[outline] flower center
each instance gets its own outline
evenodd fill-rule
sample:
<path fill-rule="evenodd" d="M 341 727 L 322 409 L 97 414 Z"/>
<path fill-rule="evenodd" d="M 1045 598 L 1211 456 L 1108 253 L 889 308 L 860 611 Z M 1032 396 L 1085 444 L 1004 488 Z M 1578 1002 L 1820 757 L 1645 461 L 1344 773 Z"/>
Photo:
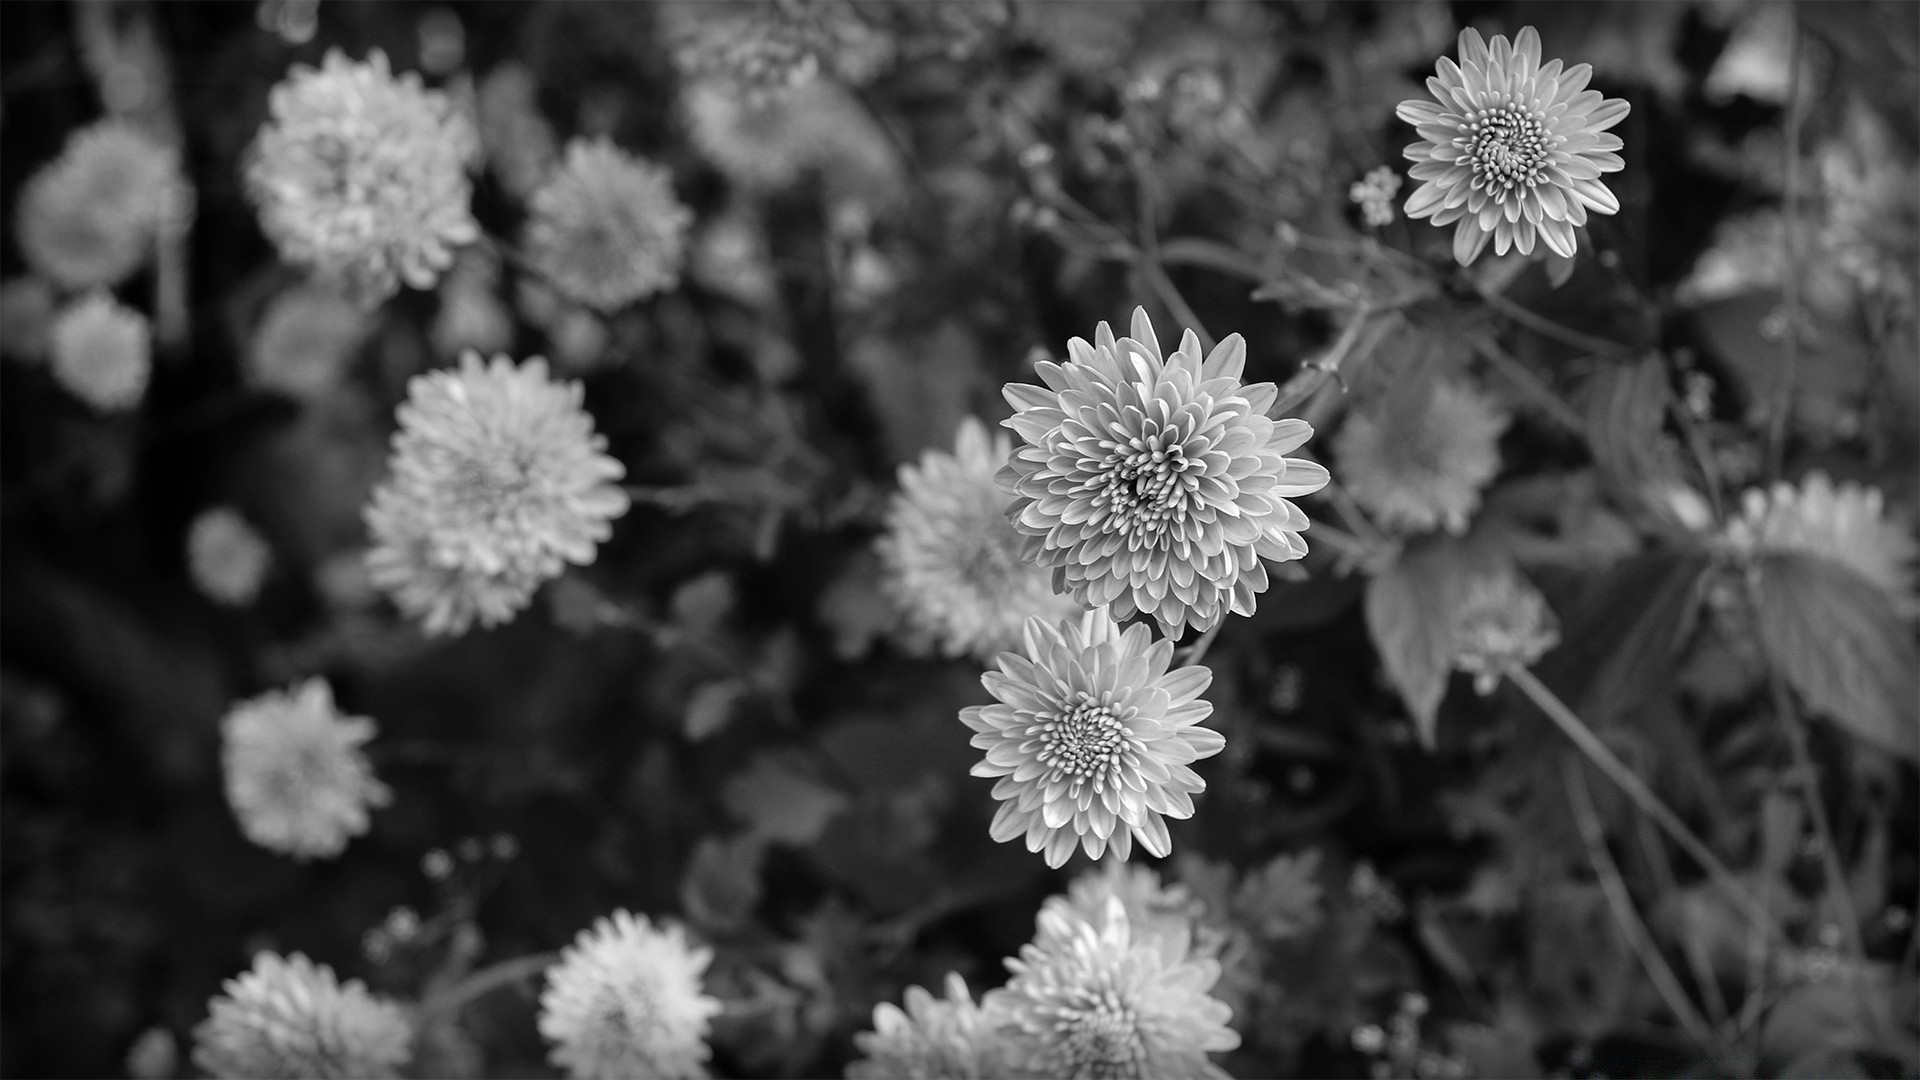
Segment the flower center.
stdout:
<path fill-rule="evenodd" d="M 1072 1075 L 1090 1077 L 1100 1080 L 1143 1076 L 1143 1049 L 1134 1012 L 1113 990 L 1102 990 L 1080 1009 L 1066 1010 L 1062 1020 L 1062 1041 Z"/>
<path fill-rule="evenodd" d="M 1562 140 L 1548 131 L 1544 115 L 1509 98 L 1504 102 L 1468 113 L 1465 132 L 1455 139 L 1455 145 L 1465 152 L 1474 174 L 1473 186 L 1486 190 L 1498 200 L 1516 188 L 1530 188 L 1545 182 L 1544 168 L 1552 147 Z"/>
<path fill-rule="evenodd" d="M 1092 499 L 1096 505 L 1105 504 L 1113 515 L 1114 527 L 1124 533 L 1141 534 L 1152 540 L 1161 539 L 1173 524 L 1185 521 L 1204 469 L 1202 461 L 1185 456 L 1183 434 L 1176 429 L 1167 428 L 1107 443 L 1109 451 L 1101 466 L 1102 483 Z"/>
<path fill-rule="evenodd" d="M 1071 710 L 1047 721 L 1042 727 L 1042 746 L 1037 760 L 1051 768 L 1053 780 L 1069 779 L 1074 792 L 1089 779 L 1097 792 L 1116 780 L 1129 732 L 1108 705 L 1095 700 L 1084 690 L 1075 695 Z"/>

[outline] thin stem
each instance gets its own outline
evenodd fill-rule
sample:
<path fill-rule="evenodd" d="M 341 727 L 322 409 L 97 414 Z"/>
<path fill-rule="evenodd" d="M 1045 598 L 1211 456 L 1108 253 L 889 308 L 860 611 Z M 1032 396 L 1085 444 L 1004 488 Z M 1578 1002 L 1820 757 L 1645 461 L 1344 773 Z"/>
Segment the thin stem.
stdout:
<path fill-rule="evenodd" d="M 1584 440 L 1587 436 L 1586 426 L 1581 415 L 1519 361 L 1490 341 L 1477 337 L 1470 342 L 1477 353 L 1502 375 L 1525 397 L 1540 408 L 1549 418 Z"/>
<path fill-rule="evenodd" d="M 1497 293 L 1486 290 L 1476 290 L 1488 305 L 1506 317 L 1546 337 L 1585 351 L 1602 355 L 1611 355 L 1632 351 L 1632 346 L 1579 331 L 1537 313 Z"/>
<path fill-rule="evenodd" d="M 1780 368 L 1768 417 L 1767 474 L 1770 480 L 1780 479 L 1789 417 L 1799 361 L 1800 271 L 1798 229 L 1800 183 L 1801 89 L 1800 69 L 1801 36 L 1797 8 L 1789 4 L 1790 20 L 1788 63 L 1789 67 L 1784 139 L 1785 181 L 1782 246 L 1784 258 L 1782 280 L 1785 331 Z"/>
<path fill-rule="evenodd" d="M 1274 404 L 1270 410 L 1271 416 L 1284 416 L 1304 403 L 1318 391 L 1329 378 L 1340 379 L 1340 368 L 1353 353 L 1364 335 L 1368 340 L 1368 350 L 1384 331 L 1385 320 L 1375 320 L 1373 309 L 1366 307 L 1356 308 L 1327 352 L 1317 359 L 1309 361 L 1280 388 Z"/>
<path fill-rule="evenodd" d="M 543 952 L 500 962 L 475 972 L 459 982 L 423 1001 L 419 1007 L 419 1016 L 423 1020 L 456 1013 L 467 1004 L 494 990 L 540 973 L 555 963 L 559 958 L 556 952 Z"/>

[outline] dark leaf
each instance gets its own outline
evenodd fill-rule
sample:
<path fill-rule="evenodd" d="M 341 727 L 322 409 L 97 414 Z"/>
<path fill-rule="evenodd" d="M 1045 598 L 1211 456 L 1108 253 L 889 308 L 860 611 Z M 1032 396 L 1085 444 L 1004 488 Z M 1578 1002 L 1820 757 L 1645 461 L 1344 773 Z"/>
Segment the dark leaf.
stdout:
<path fill-rule="evenodd" d="M 1699 581 L 1711 563 L 1706 553 L 1691 551 L 1656 551 L 1627 559 L 1595 578 L 1563 621 L 1563 645 L 1545 660 L 1541 676 L 1590 723 L 1598 724 L 1628 714 L 1671 684 L 1681 647 L 1691 632 L 1697 610 Z"/>
<path fill-rule="evenodd" d="M 1504 551 L 1469 538 L 1441 538 L 1410 546 L 1394 564 L 1374 577 L 1368 584 L 1365 607 L 1367 626 L 1391 681 L 1404 699 L 1423 745 L 1434 746 L 1437 713 L 1451 673 L 1455 651 L 1453 620 L 1468 583 L 1476 576 L 1499 570 L 1507 563 Z"/>

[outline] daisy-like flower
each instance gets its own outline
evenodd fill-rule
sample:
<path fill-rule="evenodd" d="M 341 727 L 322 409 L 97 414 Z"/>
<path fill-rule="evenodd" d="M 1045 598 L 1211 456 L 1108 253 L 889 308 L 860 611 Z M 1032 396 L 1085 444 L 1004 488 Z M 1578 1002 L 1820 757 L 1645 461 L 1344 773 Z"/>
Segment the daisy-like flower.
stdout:
<path fill-rule="evenodd" d="M 365 834 L 370 824 L 369 809 L 388 805 L 392 792 L 376 778 L 362 748 L 377 732 L 371 718 L 342 716 L 335 706 L 328 682 L 316 677 L 286 691 L 271 691 L 236 705 L 222 721 L 224 778 L 227 798 L 249 841 L 300 860 L 338 857 L 351 837 Z"/>
<path fill-rule="evenodd" d="M 564 296 L 606 313 L 676 285 L 685 255 L 685 234 L 693 215 L 674 195 L 671 176 L 665 169 L 629 155 L 603 139 L 595 141 L 576 140 L 569 145 L 564 162 L 532 197 L 525 241 L 529 259 Z"/>
<path fill-rule="evenodd" d="M 1183 884 L 1166 885 L 1152 867 L 1104 858 L 1098 868 L 1085 871 L 1076 878 L 1065 895 L 1049 897 L 1042 909 L 1063 911 L 1090 925 L 1099 925 L 1109 899 L 1119 899 L 1136 940 L 1163 939 L 1185 945 L 1198 940 L 1199 924 L 1205 914 L 1205 905 Z M 1058 921 L 1042 922 L 1042 928 L 1061 925 Z"/>
<path fill-rule="evenodd" d="M 147 259 L 162 231 L 180 227 L 191 211 L 192 193 L 182 173 L 177 151 L 124 122 L 109 119 L 72 134 L 60 156 L 33 176 L 22 191 L 17 210 L 16 238 L 29 265 L 49 279 L 69 289 L 111 288 L 133 274 Z"/>
<path fill-rule="evenodd" d="M 687 78 L 717 78 L 732 84 L 740 94 L 759 101 L 814 82 L 824 72 L 855 86 L 870 80 L 895 58 L 894 41 L 886 34 L 867 25 L 854 5 L 843 0 L 813 0 L 776 4 L 755 2 L 735 3 L 701 0 L 664 6 L 663 12 L 675 62 Z"/>
<path fill-rule="evenodd" d="M 328 965 L 316 965 L 299 952 L 284 958 L 268 951 L 256 954 L 251 970 L 224 983 L 225 993 L 211 1000 L 208 1018 L 195 1029 L 194 1064 L 214 1077 L 259 1080 L 305 1080 L 398 1077 L 411 1056 L 412 1028 L 401 1007 L 373 994 L 357 979 L 341 983 Z"/>
<path fill-rule="evenodd" d="M 1007 495 L 997 486 L 994 476 L 1011 453 L 1011 440 L 1003 433 L 993 437 L 979 420 L 969 417 L 961 423 L 954 451 L 927 450 L 917 465 L 903 465 L 899 471 L 900 491 L 892 500 L 886 531 L 877 544 L 886 574 L 883 585 L 914 629 L 937 641 L 948 656 L 968 654 L 983 661 L 1020 644 L 1025 620 L 1032 615 L 1050 623 L 1083 610 L 1071 599 L 1053 592 L 1050 571 L 1023 558 L 1024 540 L 1006 518 Z"/>
<path fill-rule="evenodd" d="M 961 976 L 949 972 L 946 981 L 946 997 L 937 997 L 918 986 L 908 987 L 903 997 L 905 1009 L 886 1001 L 875 1006 L 872 1031 L 854 1035 L 855 1046 L 864 1057 L 846 1066 L 847 1080 L 990 1080 L 1013 1075 L 1007 1055 L 1008 1043 L 1000 1028 L 1000 1017 L 983 1009 L 973 998 Z"/>
<path fill-rule="evenodd" d="M 1250 616 L 1268 583 L 1263 559 L 1280 562 L 1303 558 L 1308 517 L 1288 499 L 1316 492 L 1330 480 L 1321 464 L 1284 456 L 1311 437 L 1312 427 L 1300 419 L 1271 420 L 1265 415 L 1278 396 L 1273 383 L 1242 384 L 1246 344 L 1238 333 L 1226 338 L 1202 361 L 1197 336 L 1188 329 L 1177 352 L 1164 358 L 1144 309 L 1135 309 L 1130 337 L 1116 340 L 1107 323 L 1098 325 L 1093 343 L 1072 339 L 1068 364 L 1041 361 L 1036 367 L 1045 387 L 1008 383 L 1003 393 L 1017 413 L 1005 422 L 1023 441 L 998 479 L 1014 495 L 1009 517 L 1028 540 L 1027 557 L 1052 569 L 1054 588 L 1088 607 L 1111 605 L 1118 620 L 1143 612 L 1153 617 L 1167 636 L 1178 638 L 1188 626 L 1208 630 L 1230 611 Z"/>
<path fill-rule="evenodd" d="M 1353 498 L 1385 527 L 1405 532 L 1425 532 L 1441 527 L 1455 534 L 1463 532 L 1480 504 L 1481 491 L 1500 470 L 1499 439 L 1510 421 L 1498 405 L 1470 387 L 1448 379 L 1409 378 L 1398 381 L 1377 400 L 1351 413 L 1334 443 L 1343 483 Z"/>
<path fill-rule="evenodd" d="M 282 292 L 270 302 L 249 342 L 245 356 L 245 374 L 254 385 L 305 400 L 321 397 L 337 384 L 343 369 L 372 329 L 367 313 L 339 290 L 320 283 L 308 283 Z"/>
<path fill-rule="evenodd" d="M 1013 976 L 1004 988 L 989 995 L 989 1007 L 1006 1011 L 1016 1068 L 1036 1077 L 1065 1078 L 1224 1078 L 1228 1075 L 1210 1060 L 1209 1054 L 1237 1049 L 1240 1039 L 1228 1025 L 1232 1009 L 1208 993 L 1221 975 L 1218 962 L 1186 954 L 1184 943 L 1135 935 L 1118 898 L 1110 898 L 1099 919 L 1090 923 L 1057 908 L 1040 912 L 1041 936 L 1005 962 Z"/>
<path fill-rule="evenodd" d="M 504 355 L 487 362 L 468 352 L 458 370 L 432 372 L 412 379 L 393 442 L 389 478 L 376 489 L 365 515 L 375 545 L 367 558 L 372 579 L 430 634 L 462 633 L 477 619 L 484 627 L 506 622 L 525 607 L 540 584 L 561 574 L 567 565 L 588 565 L 630 503 L 617 482 L 625 473 L 620 463 L 605 453 L 605 437 L 596 434 L 579 383 L 551 381 L 545 361 L 537 357 L 517 366 Z"/>
<path fill-rule="evenodd" d="M 645 917 L 621 910 L 582 932 L 547 974 L 547 984 L 540 998 L 539 1031 L 554 1044 L 548 1058 L 575 1079 L 653 1077 L 686 1080 L 707 1077 L 709 1019 L 721 1010 L 720 1003 L 703 991 L 702 978 L 712 958 L 711 949 L 691 946 L 679 925 L 663 924 L 657 928 Z"/>
<path fill-rule="evenodd" d="M 1172 848 L 1164 817 L 1187 818 L 1193 814 L 1192 796 L 1206 787 L 1188 763 L 1217 754 L 1225 745 L 1220 733 L 1199 725 L 1213 710 L 1200 696 L 1211 683 L 1212 671 L 1198 664 L 1169 672 L 1173 642 L 1153 639 L 1143 623 L 1122 631 L 1103 608 L 1054 625 L 1030 618 L 1025 627 L 1024 653 L 1003 652 L 981 681 L 998 703 L 962 709 L 960 719 L 976 733 L 970 745 L 987 752 L 971 775 L 998 778 L 991 794 L 1001 802 L 989 832 L 997 843 L 1024 836 L 1029 851 L 1043 852 L 1050 867 L 1063 866 L 1077 845 L 1097 859 L 1112 845 L 1118 859 L 1128 858 L 1135 837 L 1152 854 L 1165 857 Z"/>
<path fill-rule="evenodd" d="M 1454 667 L 1473 675 L 1476 692 L 1489 695 L 1509 669 L 1529 667 L 1559 642 L 1556 619 L 1541 593 L 1516 572 L 1508 570 L 1476 576 L 1467 585 L 1454 621 Z"/>
<path fill-rule="evenodd" d="M 49 339 L 52 374 L 71 393 L 101 411 L 125 410 L 138 406 L 145 393 L 151 373 L 151 342 L 148 322 L 144 314 L 124 306 L 106 292 L 96 292 L 67 306 L 54 320 Z"/>
<path fill-rule="evenodd" d="M 272 551 L 267 542 L 232 507 L 220 506 L 203 511 L 191 524 L 187 542 L 187 559 L 190 575 L 203 594 L 219 603 L 231 606 L 243 606 L 253 601 L 272 562 Z"/>
<path fill-rule="evenodd" d="M 1410 99 L 1397 106 L 1398 118 L 1415 126 L 1420 138 L 1405 149 L 1411 179 L 1422 182 L 1409 197 L 1404 209 L 1410 219 L 1430 218 L 1437 227 L 1455 223 L 1454 254 L 1461 266 L 1473 263 L 1491 238 L 1499 255 L 1512 248 L 1531 255 L 1537 236 L 1552 252 L 1571 259 L 1576 249 L 1575 228 L 1586 223 L 1588 212 L 1616 214 L 1620 203 L 1599 177 L 1623 169 L 1622 139 L 1607 132 L 1629 114 L 1629 103 L 1586 88 L 1593 70 L 1584 62 L 1565 69 L 1558 58 L 1542 66 L 1539 34 L 1529 25 L 1511 42 L 1500 34 L 1488 45 L 1474 28 L 1463 29 L 1459 38 L 1460 63 L 1443 56 L 1426 84 L 1435 101 Z"/>
<path fill-rule="evenodd" d="M 1797 486 L 1780 481 L 1769 490 L 1753 488 L 1743 494 L 1740 515 L 1727 524 L 1726 541 L 1734 550 L 1748 554 L 1759 552 L 1800 552 L 1839 562 L 1885 591 L 1902 613 L 1911 614 L 1916 610 L 1914 564 L 1920 548 L 1911 530 L 1887 515 L 1884 496 L 1880 489 L 1851 482 L 1836 484 L 1822 471 L 1808 473 Z"/>
<path fill-rule="evenodd" d="M 478 143 L 465 116 L 442 93 L 424 89 L 417 73 L 394 76 L 384 53 L 376 49 L 358 64 L 333 49 L 318 71 L 300 64 L 270 95 L 271 121 L 262 128 L 250 152 L 245 172 L 248 189 L 259 210 L 263 229 L 286 260 L 347 280 L 364 299 L 377 302 L 396 291 L 401 281 L 415 288 L 429 288 L 452 260 L 452 248 L 475 240 L 479 229 L 470 214 L 467 161 Z"/>

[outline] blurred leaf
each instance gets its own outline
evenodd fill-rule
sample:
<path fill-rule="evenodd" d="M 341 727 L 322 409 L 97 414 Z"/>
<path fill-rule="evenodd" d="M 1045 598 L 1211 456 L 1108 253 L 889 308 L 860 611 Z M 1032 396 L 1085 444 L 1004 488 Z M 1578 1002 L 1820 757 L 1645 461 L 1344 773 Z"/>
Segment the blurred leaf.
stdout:
<path fill-rule="evenodd" d="M 1920 1060 L 1920 1046 L 1910 1032 L 1898 1029 L 1912 1023 L 1916 994 L 1890 962 L 1840 962 L 1836 969 L 1817 978 L 1808 979 L 1788 989 L 1768 1015 L 1761 1036 L 1761 1052 L 1769 1056 L 1802 1061 L 1813 1055 L 1850 1051 L 1873 1051 L 1903 1061 L 1909 1070 Z"/>
<path fill-rule="evenodd" d="M 746 833 L 730 838 L 711 836 L 702 838 L 693 853 L 680 889 L 682 905 L 691 919 L 705 931 L 724 932 L 738 929 L 751 917 L 760 900 L 762 891 L 760 876 L 766 843 L 758 834 Z"/>
<path fill-rule="evenodd" d="M 687 739 L 696 742 L 702 741 L 724 729 L 732 721 L 736 704 L 747 692 L 747 687 L 737 679 L 721 679 L 702 684 L 694 690 L 687 703 L 683 723 L 683 731 Z"/>
<path fill-rule="evenodd" d="M 818 838 L 830 822 L 852 804 L 848 797 L 814 778 L 801 759 L 790 753 L 776 751 L 759 754 L 747 768 L 726 783 L 722 797 L 727 809 L 746 822 L 753 833 L 762 838 L 804 846 Z"/>
<path fill-rule="evenodd" d="M 1487 1080 L 1520 1080 L 1548 1075 L 1532 1048 L 1539 1042 L 1539 1031 L 1527 1014 L 1508 1003 L 1502 1003 L 1492 1025 L 1456 1025 L 1447 1029 L 1449 1042 L 1454 1053 L 1466 1062 L 1473 1076 Z"/>
<path fill-rule="evenodd" d="M 1585 386 L 1585 415 L 1588 438 L 1599 471 L 1610 487 L 1631 497 L 1650 489 L 1677 484 L 1681 475 L 1678 446 L 1664 430 L 1672 393 L 1665 364 L 1658 354 L 1650 354 L 1638 360 L 1602 369 Z"/>
<path fill-rule="evenodd" d="M 1319 924 L 1322 889 L 1319 883 L 1320 853 L 1316 850 L 1297 854 L 1283 854 L 1276 857 L 1263 868 L 1245 876 L 1234 898 L 1234 908 L 1237 915 L 1263 937 L 1273 939 L 1293 937 L 1307 932 Z"/>
<path fill-rule="evenodd" d="M 730 576 L 723 571 L 714 570 L 698 576 L 680 585 L 675 591 L 670 602 L 670 609 L 673 621 L 689 634 L 696 636 L 710 635 L 727 617 L 735 605 L 735 590 Z"/>
<path fill-rule="evenodd" d="M 882 567 L 871 547 L 862 547 L 848 562 L 815 602 L 816 616 L 830 632 L 833 655 L 841 661 L 855 661 L 867 655 L 876 639 L 884 637 L 900 619 L 897 610 L 881 589 Z"/>
<path fill-rule="evenodd" d="M 1628 714 L 1671 684 L 1681 647 L 1691 634 L 1699 600 L 1699 581 L 1712 562 L 1705 552 L 1663 550 L 1630 557 L 1591 580 L 1563 623 L 1563 645 L 1546 659 L 1543 676 L 1589 723 L 1598 724 Z"/>
<path fill-rule="evenodd" d="M 1423 746 L 1434 746 L 1438 709 L 1452 670 L 1455 648 L 1453 620 L 1468 583 L 1478 575 L 1499 570 L 1506 562 L 1505 555 L 1491 544 L 1475 543 L 1475 533 L 1463 539 L 1444 537 L 1409 546 L 1399 560 L 1368 582 L 1365 605 L 1366 621 L 1388 675 L 1405 702 Z"/>

